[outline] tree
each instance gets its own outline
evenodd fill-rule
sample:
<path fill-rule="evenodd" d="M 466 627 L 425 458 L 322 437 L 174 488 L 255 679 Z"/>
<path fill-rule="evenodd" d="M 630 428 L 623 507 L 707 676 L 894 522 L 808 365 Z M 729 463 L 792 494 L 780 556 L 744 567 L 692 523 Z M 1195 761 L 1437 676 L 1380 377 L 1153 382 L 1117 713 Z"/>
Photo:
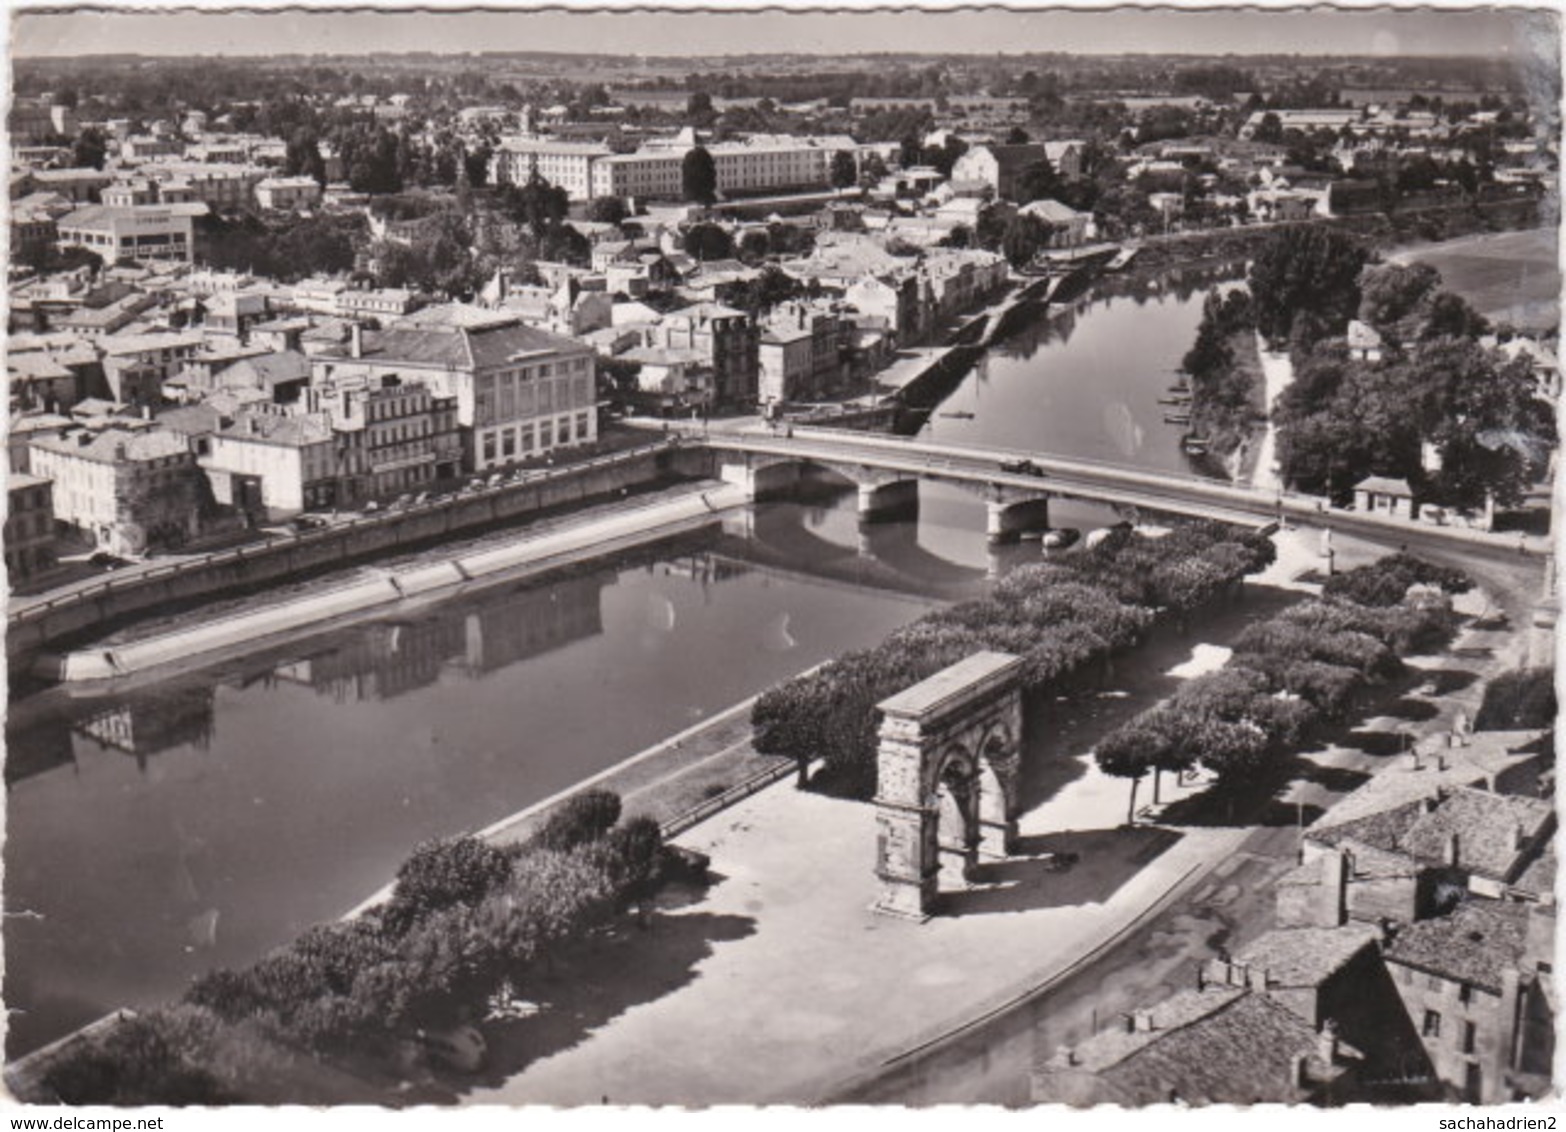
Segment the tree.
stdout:
<path fill-rule="evenodd" d="M 553 811 L 539 831 L 529 840 L 532 846 L 558 851 L 564 851 L 598 839 L 608 832 L 619 819 L 621 808 L 620 797 L 613 792 L 599 789 L 588 789 L 572 795 Z"/>
<path fill-rule="evenodd" d="M 385 907 L 382 920 L 393 932 L 405 932 L 411 924 L 458 903 L 474 904 L 500 884 L 510 873 L 510 861 L 506 854 L 488 843 L 473 837 L 422 842 L 399 869 L 392 896 Z"/>
<path fill-rule="evenodd" d="M 620 197 L 596 197 L 588 205 L 588 216 L 591 221 L 620 225 L 627 217 L 626 204 Z"/>
<path fill-rule="evenodd" d="M 1104 737 L 1097 746 L 1094 753 L 1096 763 L 1105 774 L 1130 780 L 1127 825 L 1135 824 L 1137 787 L 1152 765 L 1152 758 L 1159 745 L 1167 741 L 1166 737 L 1149 729 L 1128 726 L 1118 728 Z"/>
<path fill-rule="evenodd" d="M 1008 131 L 1006 135 L 1004 144 L 1011 145 L 1015 145 L 1028 144 L 1031 140 L 1029 135 L 1026 130 L 1019 126 L 1012 126 Z"/>
<path fill-rule="evenodd" d="M 1349 318 L 1358 310 L 1360 296 L 1358 278 L 1368 254 L 1356 240 L 1338 232 L 1310 225 L 1290 225 L 1271 233 L 1254 257 L 1248 278 L 1259 330 L 1272 342 L 1285 342 L 1301 313 L 1313 313 L 1326 321 L 1335 333 L 1341 333 Z"/>
<path fill-rule="evenodd" d="M 853 153 L 847 150 L 839 150 L 833 154 L 830 172 L 830 181 L 834 188 L 842 189 L 854 186 L 858 179 L 858 170 Z"/>
<path fill-rule="evenodd" d="M 688 97 L 686 107 L 686 115 L 687 119 L 699 125 L 706 124 L 714 117 L 714 108 L 710 94 L 704 91 L 695 91 Z"/>
<path fill-rule="evenodd" d="M 309 176 L 324 187 L 326 183 L 325 162 L 320 152 L 318 138 L 313 130 L 302 127 L 294 131 L 288 140 L 285 155 L 285 172 L 290 176 Z"/>
<path fill-rule="evenodd" d="M 79 134 L 72 145 L 72 161 L 74 166 L 102 169 L 107 158 L 108 146 L 106 135 L 96 127 L 86 127 Z"/>
<path fill-rule="evenodd" d="M 717 194 L 717 178 L 716 167 L 710 152 L 703 146 L 697 145 L 687 152 L 682 160 L 682 190 L 684 199 L 704 205 L 710 205 L 715 202 Z"/>
<path fill-rule="evenodd" d="M 569 196 L 565 189 L 552 185 L 534 171 L 523 185 L 508 184 L 502 191 L 501 200 L 503 210 L 507 216 L 518 223 L 525 224 L 536 237 L 559 225 L 569 213 Z"/>
<path fill-rule="evenodd" d="M 691 226 L 686 232 L 684 238 L 684 249 L 688 254 L 701 261 L 731 258 L 734 253 L 733 241 L 729 233 L 719 226 L 711 223 L 699 223 Z"/>
<path fill-rule="evenodd" d="M 1016 203 L 1025 204 L 1044 199 L 1053 199 L 1060 186 L 1059 177 L 1047 158 L 1043 158 L 1031 163 L 1020 172 L 1015 183 L 1014 196 Z"/>
<path fill-rule="evenodd" d="M 1395 347 L 1420 337 L 1441 280 L 1439 272 L 1428 264 L 1388 264 L 1366 267 L 1361 275 L 1358 317 L 1375 328 Z"/>
<path fill-rule="evenodd" d="M 1001 251 L 1013 268 L 1021 268 L 1030 263 L 1039 252 L 1048 246 L 1051 227 L 1037 216 L 1018 212 L 1006 225 L 1001 242 Z"/>
<path fill-rule="evenodd" d="M 1255 141 L 1270 144 L 1281 144 L 1284 140 L 1281 120 L 1275 112 L 1269 110 L 1263 114 L 1253 135 Z"/>
<path fill-rule="evenodd" d="M 755 263 L 766 257 L 770 249 L 771 243 L 769 234 L 764 230 L 752 228 L 746 231 L 741 238 L 738 248 L 739 257 L 746 263 Z"/>

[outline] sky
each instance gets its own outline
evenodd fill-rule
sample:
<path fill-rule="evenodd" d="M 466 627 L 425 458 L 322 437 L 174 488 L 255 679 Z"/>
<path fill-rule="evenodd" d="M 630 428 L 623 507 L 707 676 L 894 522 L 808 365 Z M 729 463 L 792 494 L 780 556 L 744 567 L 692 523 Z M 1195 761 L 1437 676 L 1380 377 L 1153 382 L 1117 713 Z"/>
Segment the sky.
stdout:
<path fill-rule="evenodd" d="M 764 11 L 718 14 L 713 11 L 449 10 L 400 11 L 342 2 L 334 9 L 115 10 L 112 3 L 99 8 L 29 11 L 25 2 L 14 9 L 10 48 L 19 57 L 131 52 L 152 55 L 248 55 L 284 53 L 452 52 L 524 50 L 670 55 L 900 51 L 984 53 L 1054 50 L 1084 53 L 1156 51 L 1199 54 L 1277 52 L 1335 55 L 1510 54 L 1558 51 L 1560 30 L 1543 3 L 1513 8 L 1392 10 L 1387 8 L 1284 10 L 1083 9 L 931 11 Z"/>

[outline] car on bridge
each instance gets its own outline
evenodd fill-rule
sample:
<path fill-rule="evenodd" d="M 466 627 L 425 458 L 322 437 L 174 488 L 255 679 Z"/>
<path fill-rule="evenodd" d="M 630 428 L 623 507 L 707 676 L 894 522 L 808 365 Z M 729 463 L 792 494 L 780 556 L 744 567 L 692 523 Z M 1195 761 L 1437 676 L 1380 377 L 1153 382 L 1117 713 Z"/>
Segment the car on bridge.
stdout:
<path fill-rule="evenodd" d="M 1016 461 L 1003 461 L 998 465 L 1002 472 L 1042 477 L 1046 474 L 1043 469 L 1029 459 L 1024 458 Z"/>

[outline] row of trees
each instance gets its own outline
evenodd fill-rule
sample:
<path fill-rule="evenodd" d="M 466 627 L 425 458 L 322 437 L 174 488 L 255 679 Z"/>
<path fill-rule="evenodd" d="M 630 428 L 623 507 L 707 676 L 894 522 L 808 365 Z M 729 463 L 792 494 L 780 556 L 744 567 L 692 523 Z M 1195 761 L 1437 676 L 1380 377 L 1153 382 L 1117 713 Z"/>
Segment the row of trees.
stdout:
<path fill-rule="evenodd" d="M 877 702 L 978 650 L 994 648 L 1023 656 L 1026 689 L 1066 691 L 1077 679 L 1092 678 L 1112 656 L 1136 644 L 1159 612 L 1183 618 L 1203 606 L 1246 574 L 1266 566 L 1274 552 L 1270 541 L 1217 524 L 1196 522 L 1155 540 L 1121 527 L 1098 544 L 1062 558 L 1059 563 L 1027 567 L 1013 572 L 987 597 L 932 613 L 891 635 L 878 647 L 845 655 L 821 668 L 771 689 L 757 700 L 752 713 L 758 751 L 794 757 L 804 785 L 808 763 L 821 756 L 827 764 L 818 786 L 849 797 L 868 799 L 876 793 Z"/>
<path fill-rule="evenodd" d="M 1344 720 L 1360 690 L 1393 677 L 1402 669 L 1402 655 L 1436 650 L 1450 641 L 1457 628 L 1447 593 L 1466 589 L 1469 579 L 1400 554 L 1340 576 L 1342 581 L 1320 599 L 1303 602 L 1241 633 L 1227 667 L 1186 681 L 1172 698 L 1118 726 L 1100 741 L 1094 755 L 1104 773 L 1131 780 L 1128 821 L 1134 821 L 1138 785 L 1145 776 L 1153 775 L 1153 801 L 1157 804 L 1160 775 L 1204 767 L 1216 774 L 1216 789 L 1231 796 L 1273 785 L 1293 751 L 1314 725 Z M 1383 600 L 1396 589 L 1395 604 Z"/>
<path fill-rule="evenodd" d="M 179 1006 L 156 1009 L 85 1043 L 50 1071 L 47 1084 L 67 1103 L 206 1103 L 238 1096 L 256 1097 L 264 1069 L 292 1049 L 314 1054 L 389 1053 L 398 1037 L 417 1027 L 448 1026 L 481 1018 L 493 998 L 523 992 L 530 974 L 546 969 L 554 956 L 616 912 L 648 900 L 665 876 L 665 853 L 658 824 L 647 817 L 620 821 L 620 798 L 611 792 L 591 790 L 567 799 L 529 840 L 503 848 L 469 837 L 422 843 L 399 870 L 391 899 L 352 920 L 314 926 L 292 943 L 242 971 L 219 969 L 194 982 Z M 243 1050 L 242 1058 L 214 1058 L 214 1051 Z"/>

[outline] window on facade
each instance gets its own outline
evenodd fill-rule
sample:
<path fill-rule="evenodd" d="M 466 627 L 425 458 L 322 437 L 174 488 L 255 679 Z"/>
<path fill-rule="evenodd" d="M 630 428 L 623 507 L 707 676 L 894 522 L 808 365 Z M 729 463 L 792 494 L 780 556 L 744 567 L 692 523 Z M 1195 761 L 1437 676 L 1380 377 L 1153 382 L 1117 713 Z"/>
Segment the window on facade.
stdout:
<path fill-rule="evenodd" d="M 541 450 L 550 448 L 554 442 L 552 421 L 544 421 L 539 424 L 539 446 Z"/>
<path fill-rule="evenodd" d="M 1476 1039 L 1476 1024 L 1470 1020 L 1463 1023 L 1461 1039 L 1461 1053 L 1475 1053 Z"/>
<path fill-rule="evenodd" d="M 489 433 L 484 435 L 482 445 L 482 458 L 486 463 L 494 461 L 496 457 L 496 438 L 494 433 Z"/>
<path fill-rule="evenodd" d="M 1441 1016 L 1439 1012 L 1431 1010 L 1426 1010 L 1423 1017 L 1422 1035 L 1427 1038 L 1439 1037 L 1441 1029 Z"/>
<path fill-rule="evenodd" d="M 575 420 L 576 435 L 578 440 L 586 439 L 588 433 L 588 413 L 577 413 Z"/>
<path fill-rule="evenodd" d="M 501 433 L 502 438 L 501 449 L 502 456 L 509 459 L 515 456 L 516 452 L 516 439 L 515 430 L 508 428 Z"/>
<path fill-rule="evenodd" d="M 534 445 L 534 431 L 532 425 L 526 425 L 519 428 L 520 440 L 520 451 L 524 454 L 530 453 L 533 449 Z"/>
<path fill-rule="evenodd" d="M 1459 1002 L 1466 1005 L 1471 1003 L 1473 998 L 1473 988 L 1468 984 L 1464 983 L 1459 986 L 1458 993 Z"/>

